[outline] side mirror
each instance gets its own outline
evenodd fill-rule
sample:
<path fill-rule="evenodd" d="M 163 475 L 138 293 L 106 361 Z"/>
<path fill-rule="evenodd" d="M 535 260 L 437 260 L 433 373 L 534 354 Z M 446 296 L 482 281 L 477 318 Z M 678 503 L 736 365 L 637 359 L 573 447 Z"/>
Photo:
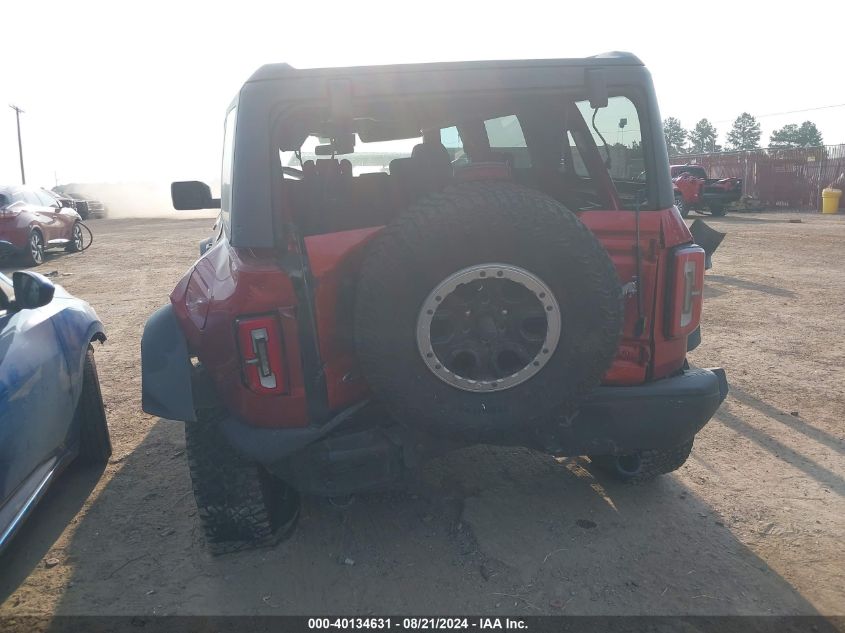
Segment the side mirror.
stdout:
<path fill-rule="evenodd" d="M 190 210 L 213 209 L 220 208 L 221 202 L 219 198 L 212 198 L 210 187 L 205 183 L 198 181 L 171 182 L 171 196 L 174 208 L 178 210 Z"/>
<path fill-rule="evenodd" d="M 13 284 L 15 299 L 12 308 L 16 310 L 38 308 L 47 305 L 52 301 L 55 290 L 54 284 L 41 274 L 29 271 L 15 271 L 13 275 Z"/>

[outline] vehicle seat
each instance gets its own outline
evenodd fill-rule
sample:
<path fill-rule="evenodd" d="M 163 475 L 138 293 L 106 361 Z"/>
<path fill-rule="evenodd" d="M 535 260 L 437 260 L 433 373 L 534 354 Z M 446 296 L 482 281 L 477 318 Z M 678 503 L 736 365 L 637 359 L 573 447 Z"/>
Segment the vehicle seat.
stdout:
<path fill-rule="evenodd" d="M 304 161 L 303 166 L 302 193 L 297 196 L 299 204 L 297 221 L 304 235 L 320 234 L 334 230 L 338 223 L 338 217 L 350 206 L 352 183 L 352 166 L 350 161 L 331 158 Z"/>
<path fill-rule="evenodd" d="M 450 155 L 444 146 L 439 143 L 420 143 L 413 148 L 411 157 L 407 158 L 395 159 L 390 163 L 390 176 L 396 178 L 400 187 L 409 200 L 414 200 L 425 194 L 441 190 L 451 181 L 453 175 Z"/>

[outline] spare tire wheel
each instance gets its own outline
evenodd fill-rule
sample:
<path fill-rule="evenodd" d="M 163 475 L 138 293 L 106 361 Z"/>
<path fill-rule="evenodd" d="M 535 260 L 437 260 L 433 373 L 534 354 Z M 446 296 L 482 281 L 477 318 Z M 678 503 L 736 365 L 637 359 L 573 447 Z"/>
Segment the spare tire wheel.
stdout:
<path fill-rule="evenodd" d="M 360 273 L 355 307 L 355 343 L 362 370 L 376 396 L 385 402 L 396 420 L 434 432 L 475 437 L 505 432 L 541 419 L 558 408 L 570 405 L 598 384 L 616 353 L 622 322 L 621 288 L 614 266 L 601 244 L 573 213 L 554 200 L 533 190 L 506 183 L 473 183 L 456 186 L 418 201 L 373 239 Z"/>

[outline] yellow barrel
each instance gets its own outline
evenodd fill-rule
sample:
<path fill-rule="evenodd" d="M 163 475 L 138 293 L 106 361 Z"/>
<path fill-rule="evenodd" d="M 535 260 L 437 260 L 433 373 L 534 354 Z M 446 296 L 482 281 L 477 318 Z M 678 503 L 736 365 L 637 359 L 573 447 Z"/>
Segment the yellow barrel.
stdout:
<path fill-rule="evenodd" d="M 842 189 L 826 188 L 822 192 L 822 214 L 835 214 L 838 210 L 840 198 L 842 195 Z"/>

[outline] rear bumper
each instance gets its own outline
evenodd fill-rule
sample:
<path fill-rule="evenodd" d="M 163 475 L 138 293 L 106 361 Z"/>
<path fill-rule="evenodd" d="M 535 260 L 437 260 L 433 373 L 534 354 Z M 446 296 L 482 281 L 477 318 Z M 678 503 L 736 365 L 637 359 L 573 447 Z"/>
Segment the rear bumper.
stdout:
<path fill-rule="evenodd" d="M 556 434 L 560 453 L 566 455 L 581 455 L 624 454 L 647 449 L 669 449 L 689 441 L 710 420 L 726 397 L 729 389 L 724 369 L 719 368 L 686 370 L 680 375 L 633 387 L 599 387 L 585 400 L 577 414 L 559 427 Z"/>
<path fill-rule="evenodd" d="M 526 445 L 562 455 L 624 454 L 647 449 L 668 449 L 689 441 L 710 419 L 724 400 L 729 390 L 724 369 L 687 369 L 680 375 L 633 387 L 598 387 L 582 404 L 577 414 L 537 435 L 532 434 L 487 440 L 493 443 Z M 244 454 L 266 465 L 270 465 L 290 457 L 309 446 L 344 432 L 345 422 L 355 418 L 365 402 L 341 413 L 326 424 L 298 429 L 265 429 L 250 426 L 231 416 L 221 421 L 221 429 L 229 441 Z M 452 444 L 445 437 L 443 444 Z"/>

